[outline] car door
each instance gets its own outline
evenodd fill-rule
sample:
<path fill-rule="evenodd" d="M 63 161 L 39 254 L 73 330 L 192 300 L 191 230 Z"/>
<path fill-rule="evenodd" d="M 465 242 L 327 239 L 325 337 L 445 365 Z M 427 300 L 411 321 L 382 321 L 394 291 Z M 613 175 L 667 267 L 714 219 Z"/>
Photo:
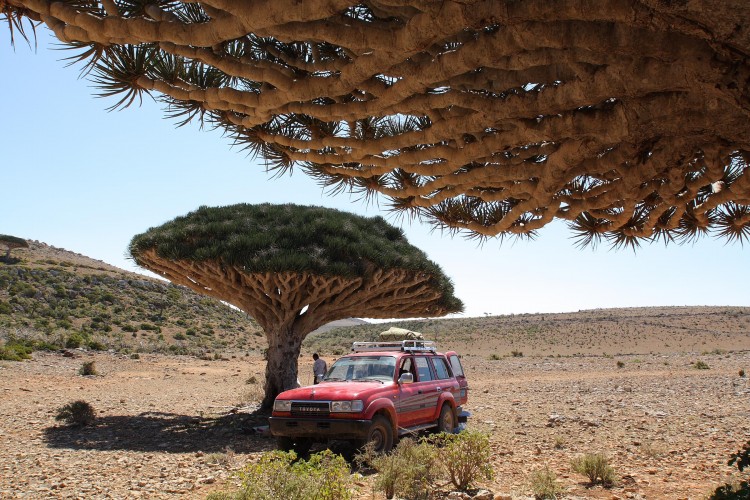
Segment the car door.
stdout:
<path fill-rule="evenodd" d="M 435 419 L 436 408 L 439 397 L 439 393 L 437 389 L 438 384 L 435 379 L 435 375 L 428 357 L 418 355 L 414 357 L 415 366 L 417 373 L 417 380 L 414 384 L 417 390 L 417 398 L 419 402 L 418 423 L 423 424 L 431 422 Z"/>
<path fill-rule="evenodd" d="M 436 390 L 439 398 L 441 393 L 450 393 L 451 397 L 455 401 L 456 405 L 460 405 L 460 387 L 448 364 L 448 360 L 442 356 L 434 356 L 430 358 L 433 366 L 433 370 L 436 376 L 437 385 Z"/>
<path fill-rule="evenodd" d="M 452 372 L 459 384 L 460 390 L 460 397 L 456 399 L 458 404 L 461 405 L 466 403 L 468 399 L 468 383 L 459 357 L 456 352 L 451 351 L 446 353 L 446 356 L 451 366 Z"/>
<path fill-rule="evenodd" d="M 415 380 L 417 380 L 413 357 L 411 356 L 403 356 L 399 362 L 398 369 L 396 375 L 396 380 L 404 373 L 411 373 L 414 378 L 415 383 L 403 384 L 398 384 L 398 393 L 397 400 L 395 404 L 398 420 L 398 427 L 409 427 L 415 425 L 419 419 L 422 408 L 421 395 Z"/>

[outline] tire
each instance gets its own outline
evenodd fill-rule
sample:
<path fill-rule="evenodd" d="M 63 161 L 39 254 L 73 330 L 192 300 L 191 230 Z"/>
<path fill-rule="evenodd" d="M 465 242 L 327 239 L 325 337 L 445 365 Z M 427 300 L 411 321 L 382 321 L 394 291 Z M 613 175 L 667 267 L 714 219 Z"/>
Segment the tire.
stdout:
<path fill-rule="evenodd" d="M 367 434 L 365 444 L 372 443 L 374 452 L 380 454 L 386 453 L 390 452 L 393 446 L 393 430 L 389 419 L 379 415 L 374 417 Z"/>
<path fill-rule="evenodd" d="M 453 410 L 450 405 L 446 403 L 442 406 L 439 417 L 437 423 L 437 433 L 442 433 L 443 432 L 453 434 L 456 426 L 456 419 L 455 414 Z"/>
<path fill-rule="evenodd" d="M 283 451 L 294 451 L 299 457 L 307 455 L 313 443 L 311 439 L 307 438 L 295 438 L 284 436 L 276 437 L 277 448 Z"/>

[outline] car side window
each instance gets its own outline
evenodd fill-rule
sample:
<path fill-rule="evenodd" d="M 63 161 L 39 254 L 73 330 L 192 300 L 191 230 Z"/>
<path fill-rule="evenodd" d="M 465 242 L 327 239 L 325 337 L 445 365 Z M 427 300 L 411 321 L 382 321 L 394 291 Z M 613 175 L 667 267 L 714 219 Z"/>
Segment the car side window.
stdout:
<path fill-rule="evenodd" d="M 451 357 L 450 356 L 451 366 L 456 377 L 463 377 L 464 375 L 463 369 L 459 359 L 457 355 L 453 355 Z"/>
<path fill-rule="evenodd" d="M 398 373 L 398 377 L 406 373 L 410 373 L 414 374 L 414 372 L 412 360 L 410 357 L 407 357 L 402 360 L 401 366 Z M 416 381 L 416 377 L 415 375 L 415 379 Z"/>
<path fill-rule="evenodd" d="M 428 361 L 426 357 L 419 356 L 414 358 L 418 376 L 418 381 L 422 382 L 427 381 L 433 380 L 432 374 L 429 365 Z"/>
<path fill-rule="evenodd" d="M 450 378 L 451 376 L 445 359 L 438 357 L 433 357 L 432 360 L 435 370 L 437 378 L 441 380 Z"/>

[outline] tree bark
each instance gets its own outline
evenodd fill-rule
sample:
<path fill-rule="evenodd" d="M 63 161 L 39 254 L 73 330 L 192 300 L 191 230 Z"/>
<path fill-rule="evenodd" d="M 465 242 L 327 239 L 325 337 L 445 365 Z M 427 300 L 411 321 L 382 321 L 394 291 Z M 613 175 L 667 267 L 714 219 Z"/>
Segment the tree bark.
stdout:
<path fill-rule="evenodd" d="M 270 409 L 277 395 L 282 392 L 297 386 L 298 374 L 298 360 L 302 342 L 307 332 L 296 331 L 290 326 L 285 326 L 267 329 L 266 334 L 268 343 L 264 390 L 265 394 L 261 405 L 262 409 Z"/>

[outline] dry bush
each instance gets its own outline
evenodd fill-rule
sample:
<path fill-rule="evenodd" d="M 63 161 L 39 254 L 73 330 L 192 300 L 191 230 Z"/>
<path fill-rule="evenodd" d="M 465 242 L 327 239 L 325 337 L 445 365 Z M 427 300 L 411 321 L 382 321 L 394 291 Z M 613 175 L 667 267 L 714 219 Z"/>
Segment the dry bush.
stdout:
<path fill-rule="evenodd" d="M 82 364 L 78 371 L 79 375 L 86 376 L 92 376 L 99 375 L 94 361 L 87 361 Z"/>
<path fill-rule="evenodd" d="M 452 484 L 460 491 L 464 491 L 482 479 L 492 480 L 493 472 L 490 462 L 492 452 L 488 434 L 475 431 L 465 431 L 458 434 L 449 434 L 443 433 L 433 438 L 436 444 L 441 448 L 438 455 L 439 461 L 446 470 Z"/>
<path fill-rule="evenodd" d="M 351 476 L 347 463 L 342 457 L 327 450 L 310 456 L 309 460 L 299 460 L 294 452 L 277 451 L 264 453 L 258 462 L 247 465 L 238 475 L 242 482 L 241 489 L 233 492 L 218 492 L 208 495 L 208 500 L 340 500 L 349 500 L 352 496 L 350 488 Z"/>
<path fill-rule="evenodd" d="M 371 446 L 366 446 L 361 454 L 354 459 L 361 464 L 366 464 L 375 469 L 378 473 L 374 486 L 376 490 L 384 492 L 386 498 L 390 499 L 396 495 L 400 498 L 407 498 L 411 500 L 429 500 L 442 471 L 438 462 L 438 448 L 423 440 L 418 442 L 408 438 L 401 440 L 396 448 L 389 454 L 378 455 L 374 453 Z"/>
<path fill-rule="evenodd" d="M 608 459 L 602 454 L 587 454 L 573 460 L 571 464 L 574 471 L 587 476 L 591 484 L 601 484 L 606 487 L 613 486 L 616 480 L 615 471 L 609 464 Z"/>
<path fill-rule="evenodd" d="M 562 487 L 557 481 L 556 475 L 548 467 L 532 472 L 530 483 L 532 491 L 536 500 L 555 500 L 561 497 L 564 491 Z"/>
<path fill-rule="evenodd" d="M 90 404 L 83 400 L 78 400 L 67 404 L 60 408 L 55 418 L 58 421 L 62 421 L 72 426 L 84 426 L 92 424 L 95 419 L 95 411 Z"/>

